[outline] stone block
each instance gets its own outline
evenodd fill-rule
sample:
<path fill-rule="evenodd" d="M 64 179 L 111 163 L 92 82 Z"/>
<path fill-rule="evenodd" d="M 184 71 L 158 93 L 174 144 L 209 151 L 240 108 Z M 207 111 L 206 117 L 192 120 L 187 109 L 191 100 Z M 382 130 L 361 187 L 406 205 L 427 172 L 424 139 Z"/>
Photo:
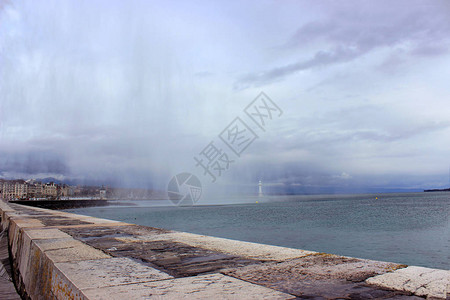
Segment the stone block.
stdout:
<path fill-rule="evenodd" d="M 394 272 L 373 277 L 366 280 L 366 283 L 380 287 L 403 291 L 412 293 L 418 296 L 423 296 L 429 298 L 442 299 L 446 299 L 447 295 L 447 288 L 450 282 L 450 271 L 446 270 L 433 269 L 422 267 L 411 266 L 404 269 L 401 269 Z"/>
<path fill-rule="evenodd" d="M 120 285 L 143 282 L 155 281 L 174 278 L 168 274 L 142 264 L 128 258 L 107 258 L 109 259 L 91 260 L 73 262 L 57 263 L 55 265 L 65 276 L 69 278 L 72 283 L 80 289 L 99 288 L 111 286 Z"/>
<path fill-rule="evenodd" d="M 65 248 L 45 251 L 45 255 L 54 263 L 61 262 L 65 262 L 85 260 L 99 259 L 110 258 L 110 256 L 101 251 L 80 242 L 80 243 L 72 247 Z"/>
<path fill-rule="evenodd" d="M 295 299 L 294 296 L 250 283 L 220 274 L 210 274 L 208 275 L 196 276 L 159 281 L 117 286 L 104 288 L 83 290 L 83 293 L 90 299 L 106 299 L 110 300 L 115 299 L 119 300 L 126 299 L 147 299 L 151 298 L 160 299 L 248 299 Z"/>

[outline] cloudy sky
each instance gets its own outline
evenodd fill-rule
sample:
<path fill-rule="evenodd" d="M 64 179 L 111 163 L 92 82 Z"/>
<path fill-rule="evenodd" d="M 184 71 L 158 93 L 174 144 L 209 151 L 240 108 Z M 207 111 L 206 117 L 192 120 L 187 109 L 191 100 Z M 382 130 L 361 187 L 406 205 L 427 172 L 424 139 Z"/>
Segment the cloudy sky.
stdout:
<path fill-rule="evenodd" d="M 171 177 L 180 172 L 195 173 L 205 186 L 211 181 L 194 159 L 211 141 L 234 161 L 212 185 L 218 189 L 228 186 L 254 186 L 260 178 L 266 185 L 299 192 L 350 192 L 417 189 L 448 186 L 450 158 L 450 5 L 448 1 L 119 1 L 38 1 L 0 1 L 0 177 L 44 178 L 49 176 L 67 180 L 164 189 Z M 259 137 L 237 158 L 217 137 L 235 117 L 240 117 Z M 253 125 L 243 110 L 261 92 L 267 94 L 283 111 L 282 116 L 271 119 L 264 132 Z"/>

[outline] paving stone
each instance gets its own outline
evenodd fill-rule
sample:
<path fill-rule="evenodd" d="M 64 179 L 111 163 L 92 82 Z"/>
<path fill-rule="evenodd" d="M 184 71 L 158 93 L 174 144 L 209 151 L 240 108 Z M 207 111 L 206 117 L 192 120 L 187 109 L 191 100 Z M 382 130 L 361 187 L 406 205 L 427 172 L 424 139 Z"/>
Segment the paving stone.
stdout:
<path fill-rule="evenodd" d="M 74 261 L 87 260 L 97 259 L 110 258 L 110 256 L 94 248 L 80 242 L 77 246 L 60 249 L 46 251 L 45 254 L 53 263 Z"/>
<path fill-rule="evenodd" d="M 142 236 L 153 235 L 158 235 L 164 233 L 170 232 L 171 231 L 156 228 L 141 226 L 132 224 L 122 223 L 112 223 L 106 226 L 97 224 L 93 226 L 88 227 L 82 226 L 62 228 L 60 229 L 74 237 L 84 241 L 88 240 L 92 238 L 116 237 L 122 237 L 135 238 L 136 241 L 140 241 L 145 240 L 138 237 Z M 119 224 L 123 226 L 114 226 Z"/>
<path fill-rule="evenodd" d="M 190 246 L 182 243 L 167 241 L 145 241 L 133 239 L 130 241 L 127 239 L 120 239 L 112 237 L 104 238 L 89 238 L 86 243 L 111 255 L 117 257 L 130 257 L 144 261 L 149 263 L 153 266 L 157 266 L 161 269 L 177 277 L 190 276 L 219 270 L 224 268 L 233 267 L 237 267 L 260 262 L 236 256 L 221 253 L 197 247 Z"/>
<path fill-rule="evenodd" d="M 23 218 L 13 217 L 15 218 L 11 218 L 11 222 L 13 222 L 17 224 L 20 228 L 29 228 L 33 227 L 36 228 L 45 227 L 45 226 L 40 220 L 33 218 Z"/>
<path fill-rule="evenodd" d="M 83 216 L 78 219 L 80 220 L 94 224 L 118 224 L 116 223 L 123 224 L 128 224 L 126 223 L 115 220 L 104 219 L 92 217 L 87 216 Z"/>
<path fill-rule="evenodd" d="M 8 204 L 3 201 L 0 200 L 0 210 L 4 212 L 9 211 L 13 211 L 15 210 L 8 205 Z"/>
<path fill-rule="evenodd" d="M 90 260 L 74 262 L 56 263 L 55 265 L 78 289 L 97 288 L 127 284 L 143 282 L 155 281 L 174 278 L 168 274 L 142 264 L 128 258 L 107 258 L 109 259 Z"/>
<path fill-rule="evenodd" d="M 147 299 L 151 298 L 160 299 L 253 299 L 294 299 L 294 296 L 256 285 L 230 277 L 219 274 L 206 275 L 151 282 L 117 286 L 105 288 L 83 290 L 83 292 L 89 299 L 115 299 L 119 300 L 128 299 Z"/>
<path fill-rule="evenodd" d="M 240 241 L 222 238 L 213 237 L 189 233 L 179 232 L 169 232 L 171 233 L 164 234 L 145 236 L 146 239 L 153 240 L 167 240 L 180 242 L 195 247 L 199 247 L 210 250 L 257 260 L 279 261 L 292 259 L 302 257 L 313 254 L 318 252 L 283 247 Z"/>
<path fill-rule="evenodd" d="M 82 221 L 77 219 L 70 218 L 58 216 L 49 216 L 44 217 L 38 217 L 41 222 L 47 226 L 59 226 L 76 225 L 89 224 L 89 222 Z"/>
<path fill-rule="evenodd" d="M 85 244 L 79 241 L 74 239 L 71 237 L 67 238 L 57 239 L 49 239 L 35 240 L 34 243 L 43 251 L 55 250 L 67 248 L 71 248 L 76 247 L 80 245 L 85 245 Z"/>
<path fill-rule="evenodd" d="M 95 225 L 87 227 L 82 226 L 61 228 L 61 230 L 67 233 L 77 239 L 83 241 L 87 241 L 94 238 L 103 238 L 112 237 L 127 236 L 132 237 L 135 230 L 135 228 L 137 232 L 138 225 L 116 226 L 102 226 Z"/>
<path fill-rule="evenodd" d="M 397 290 L 409 292 L 419 296 L 426 296 L 431 298 L 446 299 L 447 295 L 450 291 L 447 288 L 450 282 L 450 271 L 444 270 L 433 269 L 422 267 L 411 266 L 404 269 L 401 269 L 394 272 L 373 277 L 366 280 L 366 283 L 377 286 Z"/>
<path fill-rule="evenodd" d="M 262 264 L 246 266 L 247 267 L 223 270 L 222 273 L 253 283 L 258 284 L 301 297 L 324 297 L 328 299 L 342 298 L 361 299 L 382 297 L 376 295 L 381 293 L 383 298 L 388 298 L 400 293 L 392 293 L 365 286 L 364 280 L 372 276 L 387 272 L 403 266 L 397 264 L 359 259 L 326 254 L 317 254 L 278 263 L 273 262 L 269 262 Z"/>
<path fill-rule="evenodd" d="M 39 239 L 47 239 L 64 238 L 68 238 L 71 236 L 57 229 L 25 229 L 24 231 L 32 240 Z"/>
<path fill-rule="evenodd" d="M 119 223 L 122 224 L 133 225 L 131 224 L 130 224 L 115 220 L 105 219 L 90 216 L 84 215 L 82 215 L 74 214 L 60 211 L 54 212 L 59 214 L 57 215 L 62 217 L 69 218 L 70 218 L 74 220 L 78 220 L 92 224 L 111 224 L 111 225 Z"/>
<path fill-rule="evenodd" d="M 39 209 L 27 206 L 16 204 L 14 204 L 10 203 L 9 205 L 14 209 L 16 213 L 24 215 L 31 215 L 35 216 L 44 215 L 53 215 L 58 212 L 43 209 Z"/>

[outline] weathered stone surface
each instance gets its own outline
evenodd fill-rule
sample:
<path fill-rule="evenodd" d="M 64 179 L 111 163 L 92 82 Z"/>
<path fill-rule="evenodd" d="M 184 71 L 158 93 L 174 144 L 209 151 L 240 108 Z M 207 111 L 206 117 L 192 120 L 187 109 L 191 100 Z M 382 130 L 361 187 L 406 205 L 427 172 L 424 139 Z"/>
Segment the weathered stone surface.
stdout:
<path fill-rule="evenodd" d="M 6 202 L 2 201 L 0 201 L 0 210 L 5 211 L 14 211 L 14 209 L 9 206 Z"/>
<path fill-rule="evenodd" d="M 24 231 L 32 240 L 39 239 L 46 239 L 65 238 L 70 238 L 71 236 L 57 229 L 25 229 Z"/>
<path fill-rule="evenodd" d="M 64 217 L 58 216 L 47 216 L 45 217 L 40 217 L 39 220 L 44 224 L 47 226 L 61 226 L 76 225 L 89 224 L 89 222 L 81 221 L 81 220 Z"/>
<path fill-rule="evenodd" d="M 53 268 L 52 271 L 50 284 L 51 292 L 51 299 L 64 299 L 89 300 L 86 296 L 82 294 L 81 290 L 78 289 L 73 282 L 69 279 L 57 268 Z"/>
<path fill-rule="evenodd" d="M 281 247 L 234 240 L 181 232 L 169 232 L 171 233 L 164 234 L 145 236 L 146 239 L 151 240 L 166 240 L 180 242 L 192 246 L 228 254 L 256 260 L 273 261 L 282 261 L 306 256 L 317 252 Z"/>
<path fill-rule="evenodd" d="M 55 215 L 56 212 L 49 210 L 42 209 L 32 208 L 28 206 L 20 205 L 12 203 L 7 204 L 18 214 L 25 215 L 33 216 L 48 215 Z"/>
<path fill-rule="evenodd" d="M 78 220 L 92 224 L 108 224 L 112 225 L 116 224 L 120 224 L 133 225 L 116 220 L 104 219 L 90 216 L 74 214 L 61 211 L 52 211 L 55 212 L 55 215 L 62 217 L 70 218 L 74 220 Z"/>
<path fill-rule="evenodd" d="M 8 240 L 5 228 L 0 228 L 0 297 L 4 300 L 21 300 L 16 290 L 11 278 L 12 272 L 9 257 L 8 244 Z"/>
<path fill-rule="evenodd" d="M 52 272 L 53 270 L 51 261 L 45 256 L 41 250 L 32 243 L 30 249 L 30 255 L 28 264 L 25 273 L 20 274 L 23 280 L 23 285 L 26 292 L 32 299 L 47 299 L 51 297 L 51 284 Z"/>
<path fill-rule="evenodd" d="M 61 228 L 61 230 L 65 232 L 73 237 L 82 241 L 87 241 L 95 238 L 120 237 L 127 236 L 132 238 L 135 228 L 137 232 L 137 225 L 113 226 L 103 226 L 93 225 L 88 227 L 82 226 L 74 226 Z"/>
<path fill-rule="evenodd" d="M 59 262 L 64 262 L 85 260 L 100 259 L 106 258 L 110 258 L 110 256 L 98 250 L 80 242 L 79 244 L 73 247 L 45 251 L 45 255 L 54 263 Z"/>
<path fill-rule="evenodd" d="M 206 275 L 143 283 L 117 286 L 105 288 L 84 290 L 83 292 L 89 299 L 115 299 L 119 300 L 126 299 L 147 299 L 151 298 L 160 299 L 259 299 L 294 299 L 294 296 L 276 291 L 260 286 L 252 284 L 230 277 L 219 274 Z"/>
<path fill-rule="evenodd" d="M 76 262 L 56 263 L 55 265 L 70 281 L 80 289 L 97 288 L 134 283 L 154 281 L 174 278 L 172 276 L 153 268 L 144 265 L 128 258 L 110 258 L 106 259 L 80 261 Z"/>
<path fill-rule="evenodd" d="M 23 232 L 23 230 L 15 223 L 10 221 L 9 224 L 8 232 L 10 249 L 12 257 L 13 258 L 14 258 L 18 255 L 20 243 L 22 238 Z"/>
<path fill-rule="evenodd" d="M 421 296 L 425 296 L 440 299 L 446 299 L 448 293 L 450 292 L 447 288 L 450 283 L 450 271 L 433 269 L 421 267 L 410 266 L 404 269 L 401 269 L 394 272 L 373 277 L 366 280 L 366 283 L 377 286 L 387 288 L 414 293 L 416 295 Z"/>
<path fill-rule="evenodd" d="M 14 222 L 18 226 L 21 228 L 40 228 L 45 226 L 40 220 L 33 218 L 26 218 L 14 217 L 12 218 L 11 218 L 10 222 Z"/>
<path fill-rule="evenodd" d="M 76 226 L 64 228 L 61 228 L 61 230 L 69 234 L 75 238 L 82 240 L 87 240 L 93 238 L 99 238 L 112 237 L 116 238 L 121 237 L 133 239 L 137 241 L 147 240 L 144 238 L 140 238 L 141 236 L 145 237 L 149 235 L 154 236 L 152 235 L 158 236 L 156 235 L 171 232 L 167 230 L 124 223 L 118 223 L 123 226 L 113 226 L 118 224 L 116 223 L 98 225 L 91 226 L 87 227 L 83 226 Z"/>
<path fill-rule="evenodd" d="M 86 245 L 81 242 L 70 237 L 69 238 L 51 239 L 45 239 L 35 240 L 34 242 L 42 251 L 55 250 L 69 248 L 73 248 L 82 245 Z"/>
<path fill-rule="evenodd" d="M 182 243 L 167 241 L 144 241 L 136 239 L 118 239 L 109 234 L 109 237 L 101 238 L 91 238 L 85 239 L 86 243 L 111 255 L 118 257 L 130 257 L 150 263 L 177 277 L 191 276 L 214 271 L 229 267 L 237 267 L 255 263 L 259 263 L 259 261 L 252 260 L 236 256 L 233 256 L 197 247 L 193 247 Z"/>
<path fill-rule="evenodd" d="M 126 223 L 114 220 L 104 219 L 87 216 L 81 216 L 79 219 L 79 220 L 90 223 L 95 224 L 128 224 Z"/>
<path fill-rule="evenodd" d="M 28 270 L 28 265 L 30 260 L 31 246 L 32 242 L 30 238 L 26 235 L 25 234 L 20 237 L 22 238 L 21 245 L 21 249 L 20 253 L 17 253 L 16 258 L 20 274 L 25 274 Z"/>
<path fill-rule="evenodd" d="M 302 297 L 323 297 L 332 299 L 339 298 L 357 298 L 361 299 L 379 297 L 389 298 L 399 294 L 386 291 L 378 291 L 363 284 L 364 280 L 372 276 L 385 273 L 402 266 L 396 264 L 351 258 L 325 254 L 316 254 L 279 263 L 272 263 L 272 262 L 235 269 L 229 269 L 222 271 L 222 273 L 241 279 Z"/>

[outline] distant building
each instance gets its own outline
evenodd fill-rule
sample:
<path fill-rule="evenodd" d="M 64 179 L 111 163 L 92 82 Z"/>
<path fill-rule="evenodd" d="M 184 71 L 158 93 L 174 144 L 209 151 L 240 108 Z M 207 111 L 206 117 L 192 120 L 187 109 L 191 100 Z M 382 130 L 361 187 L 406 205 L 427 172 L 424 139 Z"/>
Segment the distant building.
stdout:
<path fill-rule="evenodd" d="M 34 184 L 36 192 L 35 197 L 37 198 L 41 198 L 45 196 L 45 191 L 44 187 L 45 185 L 40 182 L 37 182 Z"/>
<path fill-rule="evenodd" d="M 37 196 L 37 191 L 38 189 L 36 185 L 28 183 L 26 183 L 27 187 L 27 198 L 36 198 Z"/>
<path fill-rule="evenodd" d="M 71 186 L 64 184 L 57 184 L 53 182 L 43 183 L 32 179 L 25 181 L 21 179 L 15 180 L 10 180 L 0 179 L 0 198 L 9 201 L 24 199 L 35 200 L 40 198 L 63 199 L 67 199 L 70 197 L 87 197 L 105 199 L 107 198 L 107 190 L 103 185 L 101 188 L 97 186 Z"/>
<path fill-rule="evenodd" d="M 14 198 L 19 199 L 25 198 L 27 194 L 27 185 L 24 180 L 15 180 L 14 183 Z"/>
<path fill-rule="evenodd" d="M 0 183 L 1 197 L 9 201 L 11 200 L 15 200 L 23 198 L 25 198 L 27 194 L 27 185 L 24 180 L 1 180 Z"/>
<path fill-rule="evenodd" d="M 45 184 L 44 188 L 44 192 L 45 196 L 50 197 L 57 197 L 57 186 L 53 183 L 55 182 L 52 182 Z"/>
<path fill-rule="evenodd" d="M 106 199 L 106 190 L 102 185 L 102 187 L 99 191 L 99 195 L 100 199 Z"/>
<path fill-rule="evenodd" d="M 59 184 L 61 185 L 57 185 L 57 198 L 59 199 L 68 198 L 70 193 L 70 187 L 68 185 L 64 184 Z"/>

